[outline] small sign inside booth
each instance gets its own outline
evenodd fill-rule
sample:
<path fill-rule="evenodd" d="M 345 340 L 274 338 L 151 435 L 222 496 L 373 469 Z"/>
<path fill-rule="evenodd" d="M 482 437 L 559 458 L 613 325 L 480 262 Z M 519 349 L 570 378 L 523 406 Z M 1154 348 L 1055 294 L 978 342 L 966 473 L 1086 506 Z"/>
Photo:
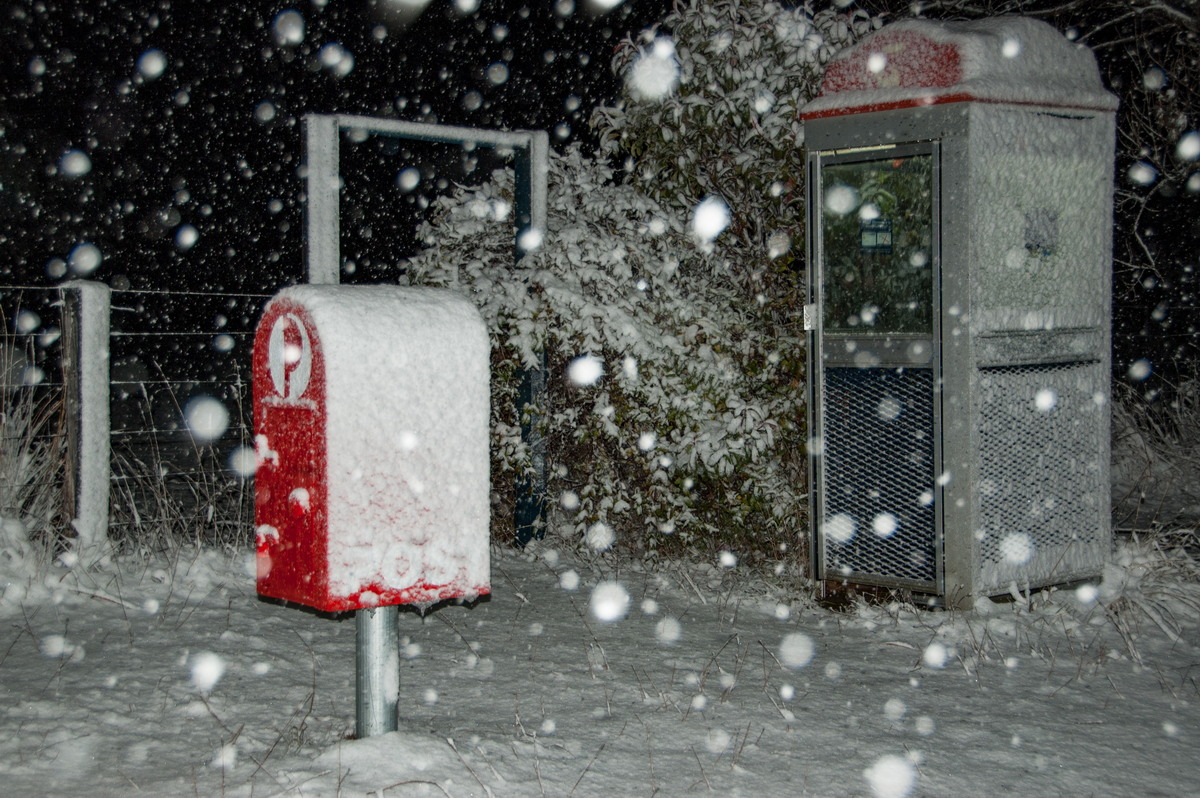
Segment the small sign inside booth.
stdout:
<path fill-rule="evenodd" d="M 254 423 L 258 468 L 256 474 L 257 587 L 259 594 L 333 612 L 473 597 L 489 592 L 488 531 L 488 339 L 482 320 L 466 299 L 446 291 L 390 286 L 305 286 L 286 288 L 269 303 L 258 326 L 253 353 Z"/>

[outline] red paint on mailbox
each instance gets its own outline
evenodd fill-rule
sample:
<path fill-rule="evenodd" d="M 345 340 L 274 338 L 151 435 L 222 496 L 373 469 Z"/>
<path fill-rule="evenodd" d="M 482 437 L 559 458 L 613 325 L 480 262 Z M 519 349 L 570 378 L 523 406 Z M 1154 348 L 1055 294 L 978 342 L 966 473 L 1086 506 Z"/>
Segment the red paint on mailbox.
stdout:
<path fill-rule="evenodd" d="M 255 476 L 255 522 L 257 533 L 257 587 L 259 594 L 328 610 L 344 609 L 330 600 L 326 566 L 328 508 L 326 454 L 325 365 L 320 336 L 304 306 L 279 298 L 268 305 L 257 331 L 252 359 L 254 398 L 254 424 L 258 466 Z"/>

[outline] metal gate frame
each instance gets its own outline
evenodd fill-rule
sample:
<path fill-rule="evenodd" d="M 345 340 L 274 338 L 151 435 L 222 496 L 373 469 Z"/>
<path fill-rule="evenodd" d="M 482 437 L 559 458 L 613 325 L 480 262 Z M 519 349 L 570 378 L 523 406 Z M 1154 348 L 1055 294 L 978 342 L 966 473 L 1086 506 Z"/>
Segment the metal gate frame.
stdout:
<path fill-rule="evenodd" d="M 534 231 L 546 232 L 548 207 L 549 139 L 546 131 L 500 131 L 343 114 L 307 114 L 304 118 L 306 166 L 306 273 L 309 284 L 336 284 L 340 282 L 340 192 L 342 187 L 339 151 L 341 131 L 356 130 L 371 134 L 410 140 L 510 150 L 514 153 L 515 192 L 514 263 L 526 254 L 520 243 L 523 232 Z M 515 524 L 517 542 L 522 546 L 545 535 L 547 474 L 546 447 L 538 413 L 546 389 L 545 356 L 542 352 L 540 368 L 524 370 L 517 400 L 523 440 L 531 449 L 533 473 L 517 478 Z"/>

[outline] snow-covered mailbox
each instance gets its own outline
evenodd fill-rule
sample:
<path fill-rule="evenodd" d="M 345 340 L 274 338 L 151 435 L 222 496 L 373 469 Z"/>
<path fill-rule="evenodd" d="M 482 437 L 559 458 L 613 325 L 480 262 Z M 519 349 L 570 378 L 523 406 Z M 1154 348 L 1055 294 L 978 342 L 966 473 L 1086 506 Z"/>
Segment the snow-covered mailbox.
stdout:
<path fill-rule="evenodd" d="M 1110 552 L 1109 499 L 1110 239 L 1115 98 L 1103 88 L 1093 55 L 1041 22 L 1012 16 L 970 24 L 909 20 L 882 28 L 830 62 L 820 95 L 802 110 L 809 161 L 809 295 L 805 321 L 811 332 L 810 449 L 815 573 L 823 581 L 907 588 L 965 606 L 972 598 L 1096 576 Z"/>
<path fill-rule="evenodd" d="M 257 329 L 253 355 L 254 422 L 258 464 L 256 475 L 257 585 L 259 594 L 331 612 L 359 610 L 361 682 L 365 612 L 391 607 L 390 621 L 379 620 L 383 659 L 396 662 L 394 605 L 476 597 L 489 592 L 488 337 L 481 318 L 468 300 L 443 290 L 389 286 L 361 287 L 306 285 L 284 289 L 269 302 Z M 389 689 L 394 730 L 395 683 Z M 363 697 L 360 685 L 359 719 L 362 736 Z"/>

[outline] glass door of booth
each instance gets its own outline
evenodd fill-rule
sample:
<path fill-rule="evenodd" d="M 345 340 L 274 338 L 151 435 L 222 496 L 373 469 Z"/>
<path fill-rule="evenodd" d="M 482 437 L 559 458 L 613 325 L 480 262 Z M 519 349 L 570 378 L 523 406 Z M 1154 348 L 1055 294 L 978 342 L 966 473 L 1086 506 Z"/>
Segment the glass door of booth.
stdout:
<path fill-rule="evenodd" d="M 818 578 L 941 592 L 940 485 L 939 344 L 938 149 L 936 144 L 815 153 L 810 156 L 809 202 L 810 236 L 808 326 L 810 330 L 810 464 L 815 567 Z"/>

